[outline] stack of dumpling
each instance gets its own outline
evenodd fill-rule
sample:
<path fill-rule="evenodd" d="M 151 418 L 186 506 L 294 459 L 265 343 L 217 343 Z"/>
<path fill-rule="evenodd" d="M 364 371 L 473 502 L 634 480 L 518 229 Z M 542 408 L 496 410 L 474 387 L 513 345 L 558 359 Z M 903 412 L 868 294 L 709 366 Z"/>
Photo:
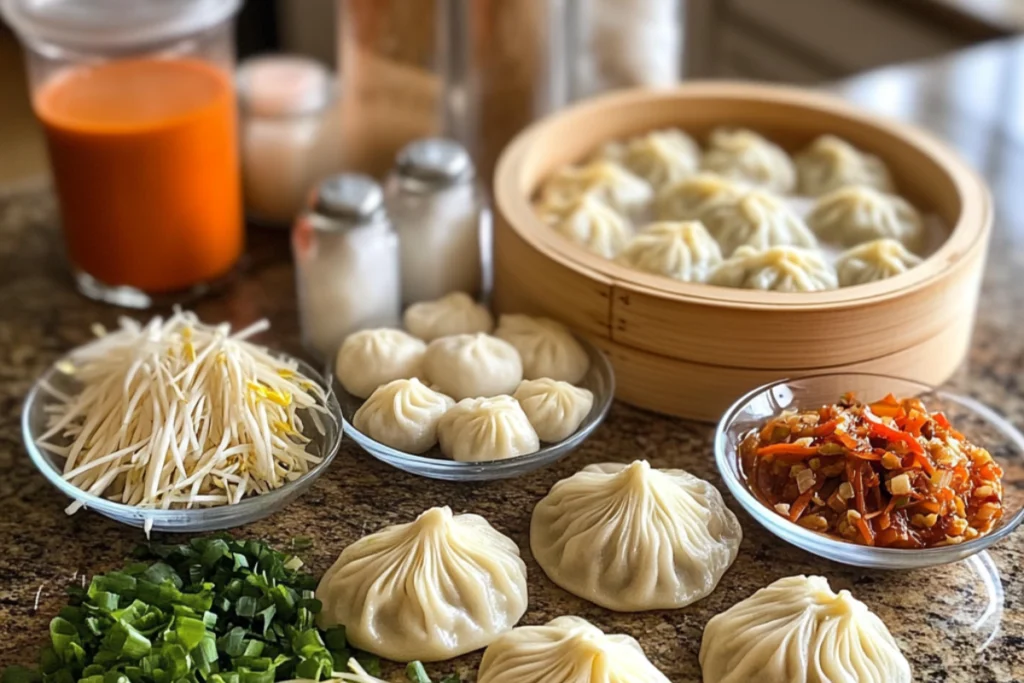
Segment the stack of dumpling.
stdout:
<path fill-rule="evenodd" d="M 894 193 L 890 172 L 880 159 L 833 135 L 822 135 L 792 159 L 785 150 L 752 130 L 719 128 L 711 132 L 705 150 L 679 129 L 658 130 L 620 142 L 609 143 L 585 164 L 560 169 L 541 187 L 535 207 L 541 218 L 555 230 L 594 253 L 634 269 L 682 281 L 740 288 L 793 292 L 818 291 L 869 283 L 899 274 L 919 264 L 927 236 L 921 215 L 904 199 Z"/>
<path fill-rule="evenodd" d="M 579 385 L 591 367 L 588 353 L 567 328 L 552 320 L 521 315 L 501 315 L 496 329 L 490 312 L 465 293 L 455 292 L 437 300 L 411 305 L 404 314 L 405 331 L 385 328 L 359 331 L 346 338 L 338 353 L 335 372 L 346 392 L 366 400 L 353 417 L 353 427 L 380 443 L 406 453 L 423 454 L 439 444 L 443 455 L 458 461 L 490 461 L 537 453 L 542 442 L 557 443 L 574 434 L 593 407 L 594 395 Z"/>

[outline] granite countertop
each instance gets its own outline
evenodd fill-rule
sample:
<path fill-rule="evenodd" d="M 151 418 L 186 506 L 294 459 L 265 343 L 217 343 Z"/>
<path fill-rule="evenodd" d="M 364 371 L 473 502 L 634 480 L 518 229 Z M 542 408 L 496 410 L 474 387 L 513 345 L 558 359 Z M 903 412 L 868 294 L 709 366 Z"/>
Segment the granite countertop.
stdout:
<path fill-rule="evenodd" d="M 745 536 L 737 562 L 710 597 L 684 610 L 616 615 L 569 595 L 549 582 L 529 554 L 528 531 L 532 507 L 553 483 L 589 463 L 647 458 L 656 466 L 684 468 L 721 486 L 711 458 L 711 426 L 671 419 L 616 404 L 602 427 L 575 454 L 553 467 L 507 482 L 457 484 L 418 479 L 374 460 L 348 441 L 328 473 L 302 498 L 279 514 L 236 531 L 282 543 L 297 535 L 313 536 L 316 545 L 304 554 L 311 571 L 322 573 L 346 544 L 386 524 L 408 521 L 429 506 L 441 505 L 482 514 L 520 545 L 527 561 L 531 596 L 525 623 L 540 623 L 562 614 L 580 614 L 606 630 L 631 633 L 672 681 L 699 681 L 698 654 L 702 629 L 709 618 L 777 578 L 798 573 L 819 573 L 868 603 L 887 622 L 915 669 L 915 680 L 981 683 L 1024 680 L 1024 531 L 1016 534 L 985 555 L 940 570 L 886 573 L 846 568 L 796 550 L 765 533 L 725 495 L 743 523 Z M 19 424 L 22 400 L 35 378 L 62 353 L 87 340 L 93 321 L 112 326 L 122 312 L 86 301 L 74 293 L 61 258 L 52 194 L 42 188 L 0 192 L 0 473 L 0 501 L 0 667 L 33 662 L 69 581 L 119 565 L 143 534 L 86 511 L 66 518 L 65 501 L 32 467 L 22 445 Z M 986 176 L 995 194 L 998 216 L 970 358 L 949 385 L 999 408 L 1019 427 L 1024 428 L 1024 285 L 1024 205 L 1017 199 L 1024 184 L 1024 138 L 1017 137 L 1011 95 L 991 87 L 988 100 L 971 97 L 981 86 L 952 59 L 893 69 L 837 85 L 835 89 L 860 102 L 914 120 L 946 137 Z M 295 352 L 298 348 L 292 273 L 284 234 L 256 231 L 243 274 L 225 293 L 196 305 L 200 317 L 243 325 L 266 315 L 274 325 L 265 342 Z M 1024 60 L 1018 43 L 990 49 L 988 62 L 972 53 L 961 57 L 983 74 L 997 70 L 1006 83 L 1019 83 Z M 460 672 L 470 681 L 480 655 L 430 667 L 435 673 Z"/>

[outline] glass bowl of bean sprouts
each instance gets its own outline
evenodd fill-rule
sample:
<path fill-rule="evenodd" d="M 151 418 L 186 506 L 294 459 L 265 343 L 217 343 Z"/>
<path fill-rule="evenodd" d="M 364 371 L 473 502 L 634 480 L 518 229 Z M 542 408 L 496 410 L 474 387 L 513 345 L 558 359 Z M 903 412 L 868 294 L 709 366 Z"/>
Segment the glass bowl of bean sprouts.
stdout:
<path fill-rule="evenodd" d="M 205 327 L 194 315 L 178 313 L 166 320 L 156 319 L 145 326 L 125 320 L 120 330 L 76 349 L 50 366 L 28 393 L 22 414 L 22 438 L 35 467 L 60 491 L 73 500 L 66 510 L 69 515 L 83 508 L 146 531 L 199 532 L 236 527 L 274 514 L 308 489 L 333 461 L 342 440 L 341 409 L 327 379 L 305 361 L 246 342 L 246 338 L 267 328 L 263 322 L 232 335 L 226 325 Z M 134 366 L 116 368 L 118 374 L 88 365 L 103 343 L 116 346 L 119 334 L 123 356 L 125 336 L 138 335 L 147 344 L 157 344 L 158 354 L 149 347 Z M 208 410 L 217 396 L 239 396 L 234 413 L 219 405 Z M 87 390 L 102 396 L 88 412 L 73 410 L 88 401 Z M 196 391 L 194 386 L 212 376 L 221 383 Z M 167 380 L 158 392 L 150 384 L 163 371 Z M 241 364 L 231 355 L 241 348 L 246 355 Z M 185 357 L 172 365 L 179 350 Z M 149 449 L 150 439 L 160 444 Z"/>

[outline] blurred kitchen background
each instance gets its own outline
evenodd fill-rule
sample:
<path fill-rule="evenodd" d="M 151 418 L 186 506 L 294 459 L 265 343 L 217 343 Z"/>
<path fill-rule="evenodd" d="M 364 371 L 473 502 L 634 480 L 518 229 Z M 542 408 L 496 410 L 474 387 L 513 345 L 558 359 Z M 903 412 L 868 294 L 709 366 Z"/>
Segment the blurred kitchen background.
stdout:
<path fill-rule="evenodd" d="M 935 57 L 979 43 L 1018 34 L 1024 29 L 1024 0 L 543 0 L 558 9 L 550 15 L 508 8 L 533 6 L 533 1 L 477 0 L 472 13 L 460 20 L 465 23 L 482 22 L 483 32 L 470 25 L 462 29 L 481 43 L 460 55 L 450 55 L 449 73 L 463 73 L 468 93 L 465 101 L 449 102 L 444 115 L 467 120 L 446 125 L 460 125 L 465 135 L 502 141 L 532 117 L 555 105 L 612 87 L 647 81 L 655 84 L 680 78 L 725 77 L 805 84 L 825 83 L 884 66 Z M 338 35 L 353 35 L 340 28 L 336 0 L 248 0 L 236 24 L 239 59 L 259 53 L 281 51 L 308 55 L 335 69 L 341 51 Z M 21 51 L 8 26 L 0 27 L 0 183 L 45 176 L 47 164 L 41 131 L 31 112 Z M 349 3 L 392 23 L 385 28 L 368 21 L 348 43 L 386 38 L 393 44 L 378 43 L 372 48 L 408 62 L 423 58 L 415 50 L 431 51 L 430 27 L 408 16 L 431 14 L 434 0 L 355 0 Z M 522 100 L 515 88 L 533 90 L 532 111 L 510 112 L 503 103 Z M 498 147 L 472 150 L 486 168 L 497 154 Z M 482 119 L 502 134 L 467 130 Z M 360 85 L 354 82 L 342 87 L 342 100 Z M 381 73 L 369 71 L 365 77 L 376 84 Z M 899 116 L 897 101 L 883 110 Z M 570 70 L 565 74 L 555 73 L 554 62 Z M 587 21 L 588 30 L 581 30 L 580 16 Z"/>

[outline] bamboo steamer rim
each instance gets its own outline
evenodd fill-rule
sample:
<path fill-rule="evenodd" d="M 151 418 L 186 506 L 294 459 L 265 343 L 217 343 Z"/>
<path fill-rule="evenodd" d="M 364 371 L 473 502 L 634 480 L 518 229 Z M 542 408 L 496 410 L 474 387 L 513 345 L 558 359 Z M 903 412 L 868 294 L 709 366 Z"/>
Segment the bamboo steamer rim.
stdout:
<path fill-rule="evenodd" d="M 509 226 L 532 247 L 557 262 L 605 285 L 670 300 L 746 310 L 831 310 L 856 307 L 897 298 L 930 286 L 956 268 L 966 254 L 983 245 L 992 223 L 992 199 L 981 177 L 944 143 L 919 128 L 858 109 L 834 95 L 793 87 L 730 81 L 694 81 L 672 89 L 633 89 L 593 98 L 534 123 L 514 138 L 501 155 L 494 175 L 494 194 L 496 207 Z M 530 200 L 541 178 L 529 180 L 523 167 L 543 151 L 537 141 L 544 138 L 553 126 L 578 121 L 581 126 L 608 111 L 647 106 L 659 102 L 676 102 L 683 104 L 688 100 L 758 102 L 795 107 L 844 119 L 861 127 L 902 139 L 920 155 L 930 158 L 956 189 L 961 209 L 947 240 L 919 265 L 899 275 L 873 283 L 827 291 L 792 293 L 720 287 L 701 283 L 688 283 L 635 270 L 587 251 L 544 224 L 534 211 Z"/>

